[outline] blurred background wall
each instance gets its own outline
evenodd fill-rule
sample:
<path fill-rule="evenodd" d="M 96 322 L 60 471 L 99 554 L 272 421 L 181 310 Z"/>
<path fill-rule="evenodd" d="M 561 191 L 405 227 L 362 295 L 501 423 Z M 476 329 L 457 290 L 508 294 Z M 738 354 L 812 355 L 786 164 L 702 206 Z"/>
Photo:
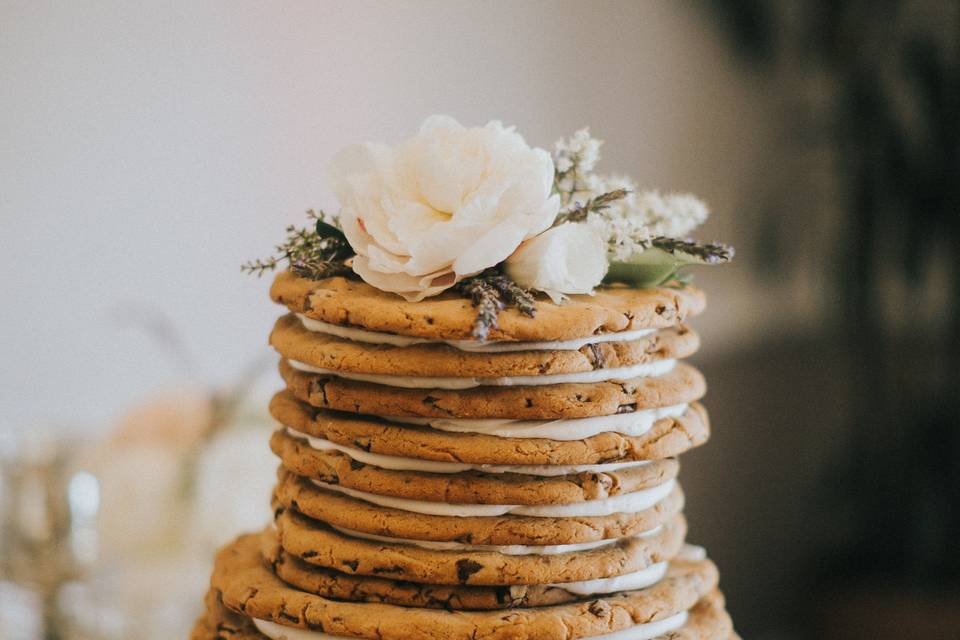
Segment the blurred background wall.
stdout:
<path fill-rule="evenodd" d="M 711 445 L 684 458 L 692 539 L 707 545 L 720 566 L 734 619 L 745 638 L 884 637 L 866 621 L 895 632 L 922 629 L 934 639 L 956 607 L 956 513 L 958 504 L 956 380 L 948 346 L 956 337 L 956 193 L 937 186 L 960 184 L 957 167 L 957 4 L 953 2 L 623 2 L 52 2 L 0 2 L 0 319 L 0 435 L 43 427 L 93 438 L 112 430 L 121 415 L 165 389 L 223 388 L 267 354 L 266 337 L 276 313 L 266 298 L 267 283 L 240 275 L 240 262 L 265 254 L 306 208 L 334 205 L 324 177 L 327 159 L 342 145 L 359 140 L 393 142 L 411 133 L 429 113 L 449 113 L 469 125 L 501 118 L 541 147 L 586 124 L 606 142 L 601 169 L 632 174 L 642 186 L 694 191 L 710 204 L 715 214 L 700 236 L 733 242 L 739 255 L 731 266 L 696 274 L 710 295 L 710 310 L 697 324 L 705 343 L 698 360 L 712 385 L 708 403 L 716 430 Z M 267 364 L 250 403 L 262 403 L 276 384 Z"/>
<path fill-rule="evenodd" d="M 333 205 L 325 180 L 326 162 L 339 147 L 357 140 L 395 141 L 414 132 L 426 114 L 447 112 L 472 125 L 496 118 L 517 126 L 533 144 L 544 146 L 586 124 L 606 140 L 604 167 L 635 175 L 643 185 L 697 191 L 718 212 L 706 233 L 742 241 L 740 212 L 752 209 L 746 195 L 769 137 L 773 105 L 767 87 L 738 66 L 706 13 L 691 5 L 668 3 L 359 3 L 111 2 L 3 2 L 0 68 L 3 80 L 0 197 L 2 205 L 3 335 L 15 337 L 4 344 L 3 395 L 3 419 L 13 427 L 42 419 L 95 429 L 122 407 L 180 374 L 143 333 L 123 326 L 129 315 L 161 312 L 182 331 L 203 379 L 226 380 L 262 348 L 275 311 L 265 301 L 265 284 L 239 275 L 239 262 L 269 251 L 287 222 L 299 221 L 305 208 Z M 723 350 L 727 338 L 751 340 L 760 321 L 748 329 L 732 319 L 736 309 L 719 290 L 710 325 L 726 329 L 712 347 Z M 743 265 L 725 272 L 716 284 L 737 293 Z M 751 304 L 774 307 L 759 295 Z"/>

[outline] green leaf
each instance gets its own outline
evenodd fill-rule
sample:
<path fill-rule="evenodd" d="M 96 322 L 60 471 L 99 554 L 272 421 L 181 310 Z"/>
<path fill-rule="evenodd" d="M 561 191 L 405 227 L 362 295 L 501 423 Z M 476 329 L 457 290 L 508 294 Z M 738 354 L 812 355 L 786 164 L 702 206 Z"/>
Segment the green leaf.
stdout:
<path fill-rule="evenodd" d="M 625 283 L 638 288 L 658 286 L 678 277 L 678 270 L 689 265 L 700 264 L 704 265 L 719 264 L 730 261 L 734 255 L 734 248 L 716 243 L 702 245 L 689 241 L 659 237 L 651 240 L 651 246 L 643 251 L 633 254 L 623 261 L 612 261 L 605 280 L 609 283 L 614 282 Z"/>
<path fill-rule="evenodd" d="M 342 230 L 331 224 L 320 219 L 316 219 L 316 233 L 321 238 L 336 238 L 344 242 L 348 242 L 345 234 Z"/>
<path fill-rule="evenodd" d="M 604 282 L 613 283 L 625 283 L 636 288 L 655 287 L 671 279 L 682 264 L 672 254 L 656 248 L 652 248 L 631 256 L 625 261 L 612 261 Z"/>

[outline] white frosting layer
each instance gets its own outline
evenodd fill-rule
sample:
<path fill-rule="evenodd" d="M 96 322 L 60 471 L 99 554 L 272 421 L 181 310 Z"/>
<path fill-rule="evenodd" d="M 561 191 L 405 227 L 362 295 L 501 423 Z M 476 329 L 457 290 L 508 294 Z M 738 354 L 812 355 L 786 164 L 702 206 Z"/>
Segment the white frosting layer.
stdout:
<path fill-rule="evenodd" d="M 590 637 L 582 640 L 649 640 L 663 634 L 681 627 L 687 622 L 688 612 L 682 612 L 670 617 L 656 622 L 635 625 L 613 633 Z M 253 623 L 260 632 L 272 640 L 351 640 L 344 636 L 336 636 L 322 632 L 302 629 L 280 625 L 271 621 L 253 618 Z"/>
<path fill-rule="evenodd" d="M 605 594 L 646 588 L 659 582 L 666 574 L 669 562 L 661 562 L 649 566 L 641 570 L 634 572 L 612 577 L 569 583 L 560 583 L 549 585 L 564 589 L 575 594 L 587 596 L 598 594 Z"/>
<path fill-rule="evenodd" d="M 406 544 L 435 551 L 493 551 L 510 556 L 549 556 L 577 551 L 587 551 L 615 544 L 620 539 L 616 538 L 609 540 L 597 540 L 593 542 L 583 542 L 576 544 L 555 544 L 535 545 L 515 544 L 507 545 L 485 544 L 464 544 L 460 542 L 453 542 L 433 540 L 415 540 L 408 538 L 393 538 L 330 525 L 339 532 L 348 536 L 392 544 Z M 662 531 L 664 527 L 660 526 L 633 535 L 634 538 L 648 538 L 656 535 Z"/>
<path fill-rule="evenodd" d="M 416 377 L 358 373 L 320 368 L 299 361 L 287 359 L 291 366 L 301 371 L 334 376 L 353 380 L 403 388 L 460 390 L 484 386 L 534 386 L 573 383 L 588 383 L 608 381 L 615 381 L 619 382 L 642 377 L 658 377 L 671 371 L 675 367 L 676 359 L 667 359 L 625 367 L 594 370 L 574 373 L 528 376 L 478 378 L 474 377 Z"/>
<path fill-rule="evenodd" d="M 486 353 L 495 353 L 525 351 L 558 350 L 577 350 L 586 345 L 607 342 L 626 342 L 636 340 L 655 332 L 657 329 L 643 329 L 619 332 L 563 341 L 523 342 L 483 342 L 467 340 L 436 340 L 379 332 L 327 323 L 309 318 L 301 314 L 297 315 L 305 329 L 316 332 L 322 333 L 357 342 L 372 344 L 384 344 L 401 347 L 405 347 L 418 344 L 445 344 L 464 351 Z"/>
<path fill-rule="evenodd" d="M 685 403 L 654 409 L 646 409 L 628 413 L 572 419 L 546 420 L 472 419 L 450 419 L 399 417 L 388 417 L 391 421 L 411 424 L 426 425 L 441 431 L 465 433 L 476 433 L 506 438 L 542 438 L 560 441 L 572 441 L 586 439 L 602 433 L 613 432 L 633 437 L 640 436 L 650 430 L 655 422 L 666 417 L 681 417 L 689 407 Z"/>
<path fill-rule="evenodd" d="M 426 549 L 442 551 L 489 551 L 496 552 L 506 555 L 553 555 L 594 549 L 611 545 L 617 543 L 618 539 L 603 540 L 585 543 L 554 545 L 472 545 L 449 541 L 435 541 L 388 537 L 352 530 L 330 525 L 333 528 L 348 536 L 386 543 L 411 545 Z M 631 536 L 637 538 L 647 538 L 656 535 L 662 530 L 662 525 L 653 529 Z"/>
<path fill-rule="evenodd" d="M 677 558 L 690 561 L 704 561 L 707 557 L 707 551 L 703 546 L 686 543 Z"/>
<path fill-rule="evenodd" d="M 634 513 L 643 511 L 653 506 L 670 494 L 676 483 L 673 479 L 655 487 L 608 498 L 561 505 L 544 505 L 540 506 L 510 505 L 458 504 L 417 500 L 379 495 L 310 479 L 314 484 L 322 488 L 385 507 L 429 515 L 468 517 L 498 516 L 508 514 L 536 517 L 581 517 L 604 516 L 616 513 Z"/>
<path fill-rule="evenodd" d="M 611 633 L 587 638 L 583 640 L 649 640 L 680 628 L 687 622 L 689 615 L 686 610 L 667 618 L 654 622 L 636 625 Z M 298 640 L 292 637 L 288 640 Z"/>
<path fill-rule="evenodd" d="M 350 447 L 312 436 L 287 427 L 286 430 L 289 435 L 306 442 L 312 449 L 323 451 L 339 451 L 359 462 L 384 469 L 403 471 L 414 471 L 447 474 L 459 473 L 463 471 L 474 470 L 490 473 L 514 473 L 545 477 L 559 476 L 585 472 L 608 472 L 647 465 L 650 461 L 633 461 L 588 465 L 501 465 L 458 463 L 427 460 L 373 453 Z"/>

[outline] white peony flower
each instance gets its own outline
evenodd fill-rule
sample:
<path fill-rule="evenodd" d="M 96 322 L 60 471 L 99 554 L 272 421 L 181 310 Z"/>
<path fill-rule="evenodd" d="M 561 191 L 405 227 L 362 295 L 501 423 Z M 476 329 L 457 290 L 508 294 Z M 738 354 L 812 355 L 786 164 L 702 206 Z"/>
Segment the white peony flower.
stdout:
<path fill-rule="evenodd" d="M 548 152 L 528 146 L 520 134 L 494 120 L 483 127 L 466 128 L 448 116 L 432 116 L 425 121 L 418 135 L 394 148 L 369 143 L 347 147 L 335 156 L 330 169 L 331 185 L 342 207 L 340 217 L 346 237 L 357 254 L 352 269 L 369 284 L 413 301 L 440 293 L 458 281 L 502 262 L 523 242 L 550 227 L 559 210 L 559 197 L 551 194 L 555 166 Z"/>
<path fill-rule="evenodd" d="M 568 294 L 589 294 L 603 279 L 608 269 L 607 246 L 605 239 L 594 227 L 583 224 L 565 223 L 549 230 L 523 243 L 505 263 L 505 269 L 508 276 L 521 286 L 545 292 L 558 304 Z"/>

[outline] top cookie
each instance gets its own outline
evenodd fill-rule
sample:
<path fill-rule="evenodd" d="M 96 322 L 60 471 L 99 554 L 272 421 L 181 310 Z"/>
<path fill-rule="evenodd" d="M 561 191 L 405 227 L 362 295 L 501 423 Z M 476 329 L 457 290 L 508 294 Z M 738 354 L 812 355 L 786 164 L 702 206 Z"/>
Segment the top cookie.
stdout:
<path fill-rule="evenodd" d="M 317 281 L 300 278 L 288 272 L 277 274 L 270 293 L 273 300 L 288 307 L 291 311 L 327 323 L 407 336 L 439 340 L 471 340 L 476 311 L 469 300 L 449 292 L 420 302 L 408 302 L 396 295 L 379 290 L 363 282 L 338 277 Z M 678 289 L 663 287 L 644 289 L 613 287 L 598 290 L 595 295 L 574 295 L 561 306 L 542 298 L 536 302 L 536 318 L 526 317 L 513 308 L 501 311 L 497 327 L 490 331 L 489 340 L 535 342 L 569 340 L 622 331 L 674 326 L 689 316 L 700 314 L 705 306 L 705 297 L 699 289 L 689 286 Z"/>

